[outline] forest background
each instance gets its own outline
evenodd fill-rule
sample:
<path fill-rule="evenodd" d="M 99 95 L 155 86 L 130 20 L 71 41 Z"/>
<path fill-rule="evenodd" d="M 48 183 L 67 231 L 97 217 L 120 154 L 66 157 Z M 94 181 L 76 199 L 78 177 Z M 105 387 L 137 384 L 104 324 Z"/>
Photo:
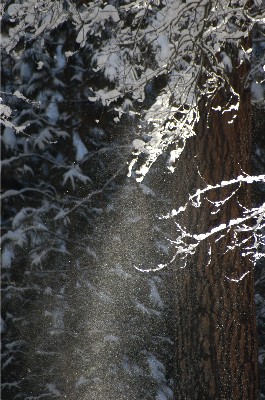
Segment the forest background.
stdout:
<path fill-rule="evenodd" d="M 264 13 L 265 5 L 263 1 L 108 1 L 30 1 L 5 1 L 2 19 L 1 95 L 2 189 L 2 392 L 6 399 L 48 399 L 64 397 L 70 400 L 155 399 L 253 399 L 265 397 L 264 180 L 265 148 L 264 83 Z"/>

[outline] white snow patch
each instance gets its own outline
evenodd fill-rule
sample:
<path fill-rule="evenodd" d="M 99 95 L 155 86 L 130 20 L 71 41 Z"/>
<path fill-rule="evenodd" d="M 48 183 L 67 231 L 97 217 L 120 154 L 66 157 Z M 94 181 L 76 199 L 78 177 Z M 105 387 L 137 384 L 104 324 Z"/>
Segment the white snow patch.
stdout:
<path fill-rule="evenodd" d="M 66 66 L 66 60 L 65 53 L 64 55 L 62 48 L 63 50 L 63 46 L 62 44 L 58 44 L 56 50 L 56 60 L 57 68 L 62 69 Z"/>
<path fill-rule="evenodd" d="M 65 55 L 67 59 L 73 55 L 74 55 L 74 52 L 70 51 L 66 51 L 65 54 Z"/>
<path fill-rule="evenodd" d="M 0 332 L 2 333 L 6 331 L 6 326 L 5 322 L 1 316 L 0 323 Z"/>
<path fill-rule="evenodd" d="M 9 15 L 10 16 L 16 15 L 19 12 L 21 5 L 17 4 L 12 4 L 8 7 L 7 12 Z"/>
<path fill-rule="evenodd" d="M 149 281 L 150 289 L 150 300 L 156 305 L 161 308 L 165 307 L 164 306 L 163 301 L 162 301 L 158 291 L 158 289 L 154 281 L 152 280 Z"/>
<path fill-rule="evenodd" d="M 29 63 L 25 62 L 22 62 L 20 68 L 20 73 L 22 80 L 27 81 L 29 81 L 31 79 L 32 75 L 32 69 Z"/>
<path fill-rule="evenodd" d="M 12 249 L 7 246 L 5 246 L 2 252 L 2 267 L 8 269 L 11 267 L 12 262 L 14 258 L 14 254 L 13 249 Z"/>
<path fill-rule="evenodd" d="M 156 57 L 157 61 L 163 62 L 169 58 L 171 53 L 170 48 L 169 40 L 167 35 L 160 34 L 157 39 L 157 42 L 160 48 L 160 53 L 159 51 Z"/>
<path fill-rule="evenodd" d="M 143 149 L 145 145 L 145 142 L 142 140 L 138 139 L 134 139 L 132 143 L 133 147 L 137 150 Z"/>
<path fill-rule="evenodd" d="M 3 134 L 1 138 L 7 149 L 9 149 L 13 150 L 16 146 L 16 137 L 14 131 L 11 127 L 5 127 Z"/>
<path fill-rule="evenodd" d="M 46 110 L 46 114 L 51 123 L 56 123 L 59 117 L 59 112 L 58 107 L 56 102 L 52 101 L 51 101 L 48 106 Z"/>
<path fill-rule="evenodd" d="M 106 19 L 110 17 L 115 23 L 119 21 L 120 20 L 119 15 L 116 8 L 112 5 L 106 5 L 102 11 L 104 13 L 105 13 L 104 19 Z"/>
<path fill-rule="evenodd" d="M 77 166 L 74 166 L 67 172 L 63 175 L 63 185 L 65 185 L 69 179 L 71 183 L 74 190 L 75 188 L 75 179 L 82 181 L 85 184 L 92 181 L 91 180 L 88 176 L 87 176 L 83 174 L 82 173 L 81 169 L 76 165 Z M 58 215 L 57 218 L 59 218 Z"/>
<path fill-rule="evenodd" d="M 76 156 L 75 158 L 77 162 L 81 161 L 88 153 L 88 151 L 85 145 L 81 139 L 78 133 L 74 133 L 73 138 L 73 144 L 76 152 Z"/>
<path fill-rule="evenodd" d="M 253 98 L 253 100 L 258 102 L 264 100 L 264 90 L 263 85 L 255 81 L 254 80 L 251 84 L 251 91 Z"/>
<path fill-rule="evenodd" d="M 209 232 L 196 235 L 196 234 L 192 236 L 197 240 L 200 241 L 204 240 L 208 237 L 220 231 L 225 229 L 228 226 L 225 224 L 221 224 L 217 227 L 213 228 Z"/>
<path fill-rule="evenodd" d="M 224 66 L 224 67 L 227 71 L 231 73 L 233 68 L 231 59 L 225 52 L 221 52 L 222 62 Z"/>
<path fill-rule="evenodd" d="M 92 102 L 95 102 L 100 100 L 102 103 L 102 105 L 107 105 L 107 106 L 118 99 L 118 98 L 122 96 L 122 93 L 119 91 L 115 89 L 106 92 L 105 90 L 101 89 L 99 91 L 95 92 L 95 97 L 88 97 L 88 100 Z"/>
<path fill-rule="evenodd" d="M 37 70 L 41 70 L 43 67 L 44 63 L 42 61 L 38 61 L 40 62 L 37 62 Z"/>
<path fill-rule="evenodd" d="M 147 358 L 150 370 L 150 375 L 158 382 L 164 382 L 166 381 L 165 376 L 165 368 L 163 364 L 152 354 L 149 354 Z"/>

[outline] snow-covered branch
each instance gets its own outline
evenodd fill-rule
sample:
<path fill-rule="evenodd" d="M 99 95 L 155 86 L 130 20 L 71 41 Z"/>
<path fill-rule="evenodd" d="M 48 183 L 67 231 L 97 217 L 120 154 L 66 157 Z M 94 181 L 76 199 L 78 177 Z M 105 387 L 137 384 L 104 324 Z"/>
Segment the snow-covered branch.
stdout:
<path fill-rule="evenodd" d="M 242 216 L 230 220 L 225 223 L 222 223 L 212 228 L 208 231 L 195 233 L 189 232 L 186 227 L 182 225 L 179 221 L 181 217 L 185 212 L 189 206 L 197 208 L 201 207 L 203 201 L 209 201 L 206 196 L 212 191 L 235 185 L 240 186 L 244 183 L 249 184 L 256 182 L 265 182 L 265 175 L 253 176 L 245 175 L 241 175 L 236 178 L 228 181 L 223 181 L 219 184 L 215 185 L 209 185 L 203 189 L 198 189 L 194 194 L 189 196 L 189 200 L 184 205 L 179 207 L 177 210 L 173 209 L 170 213 L 159 218 L 163 219 L 174 218 L 178 237 L 170 242 L 175 246 L 176 250 L 175 256 L 180 253 L 184 258 L 195 252 L 200 243 L 207 241 L 211 236 L 217 242 L 229 233 L 233 232 L 233 238 L 227 250 L 231 250 L 238 246 L 242 247 L 242 254 L 253 258 L 254 262 L 265 256 L 265 243 L 264 239 L 265 219 L 265 202 L 258 207 L 254 207 L 248 210 L 245 206 L 242 210 Z M 223 205 L 232 197 L 235 195 L 236 191 L 235 189 L 232 194 L 219 201 L 210 201 L 213 207 L 210 214 L 215 214 L 221 210 Z M 244 239 L 239 237 L 239 232 L 244 233 Z"/>

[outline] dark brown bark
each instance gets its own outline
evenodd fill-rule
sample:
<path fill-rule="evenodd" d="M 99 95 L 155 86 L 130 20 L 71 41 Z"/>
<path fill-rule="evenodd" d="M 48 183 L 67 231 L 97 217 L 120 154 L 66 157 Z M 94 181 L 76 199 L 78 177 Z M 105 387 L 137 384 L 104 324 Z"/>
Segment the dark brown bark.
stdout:
<path fill-rule="evenodd" d="M 175 266 L 176 310 L 175 337 L 176 341 L 175 364 L 175 399 L 180 400 L 206 399 L 219 400 L 257 400 L 257 366 L 253 276 L 253 267 L 247 259 L 241 256 L 241 248 L 226 251 L 233 237 L 232 232 L 216 243 L 216 237 L 209 238 L 199 246 L 195 254 L 189 257 L 185 268 L 179 268 L 185 263 L 178 259 Z M 250 170 L 251 132 L 251 121 L 250 98 L 248 91 L 244 87 L 244 79 L 247 71 L 245 65 L 235 68 L 230 77 L 231 84 L 240 95 L 240 106 L 233 124 L 228 123 L 234 114 L 227 112 L 210 111 L 208 116 L 201 103 L 201 120 L 197 128 L 197 136 L 189 142 L 176 172 L 177 197 L 179 205 L 187 200 L 187 195 L 209 184 L 216 184 L 224 180 L 228 180 Z M 235 195 L 224 205 L 218 214 L 211 214 L 211 203 L 205 199 L 200 208 L 190 207 L 181 221 L 191 232 L 208 232 L 211 228 L 243 215 L 239 202 L 247 207 L 250 203 L 250 193 L 246 185 L 242 185 Z M 224 199 L 234 188 L 214 190 L 207 198 L 212 200 Z M 211 105 L 225 107 L 228 98 L 224 91 L 219 91 Z M 237 279 L 250 270 L 243 279 L 237 282 L 229 279 Z M 208 253 L 211 245 L 211 261 Z"/>

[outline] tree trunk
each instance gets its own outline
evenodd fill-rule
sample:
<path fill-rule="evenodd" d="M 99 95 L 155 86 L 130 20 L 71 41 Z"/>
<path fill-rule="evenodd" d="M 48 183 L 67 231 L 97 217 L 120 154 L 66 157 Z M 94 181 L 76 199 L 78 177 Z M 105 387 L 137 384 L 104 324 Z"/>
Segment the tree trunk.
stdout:
<path fill-rule="evenodd" d="M 258 395 L 255 317 L 254 301 L 253 266 L 242 256 L 240 247 L 227 252 L 227 246 L 231 245 L 232 232 L 219 241 L 215 241 L 217 237 L 209 238 L 199 245 L 195 254 L 189 257 L 186 265 L 179 259 L 175 266 L 175 307 L 176 311 L 175 334 L 175 399 L 180 400 L 206 399 L 217 400 L 256 400 Z M 250 171 L 251 134 L 252 130 L 251 123 L 250 95 L 244 87 L 244 79 L 247 71 L 245 65 L 234 67 L 230 77 L 230 82 L 234 89 L 240 96 L 240 105 L 233 123 L 229 123 L 233 116 L 232 112 L 209 111 L 208 119 L 201 103 L 201 119 L 197 129 L 197 136 L 189 142 L 176 171 L 177 200 L 179 205 L 187 200 L 188 193 L 194 193 L 195 189 L 204 187 L 208 184 L 216 184 Z M 189 231 L 204 233 L 221 224 L 243 215 L 240 203 L 248 207 L 250 200 L 250 193 L 245 184 L 222 207 L 218 214 L 210 214 L 213 209 L 211 201 L 204 200 L 200 208 L 190 207 L 181 222 Z M 237 187 L 214 190 L 207 198 L 212 201 L 220 200 L 230 195 Z M 220 91 L 210 106 L 226 108 L 228 98 L 224 91 Z M 211 259 L 208 253 L 211 246 Z M 247 273 L 241 280 L 235 281 Z"/>

